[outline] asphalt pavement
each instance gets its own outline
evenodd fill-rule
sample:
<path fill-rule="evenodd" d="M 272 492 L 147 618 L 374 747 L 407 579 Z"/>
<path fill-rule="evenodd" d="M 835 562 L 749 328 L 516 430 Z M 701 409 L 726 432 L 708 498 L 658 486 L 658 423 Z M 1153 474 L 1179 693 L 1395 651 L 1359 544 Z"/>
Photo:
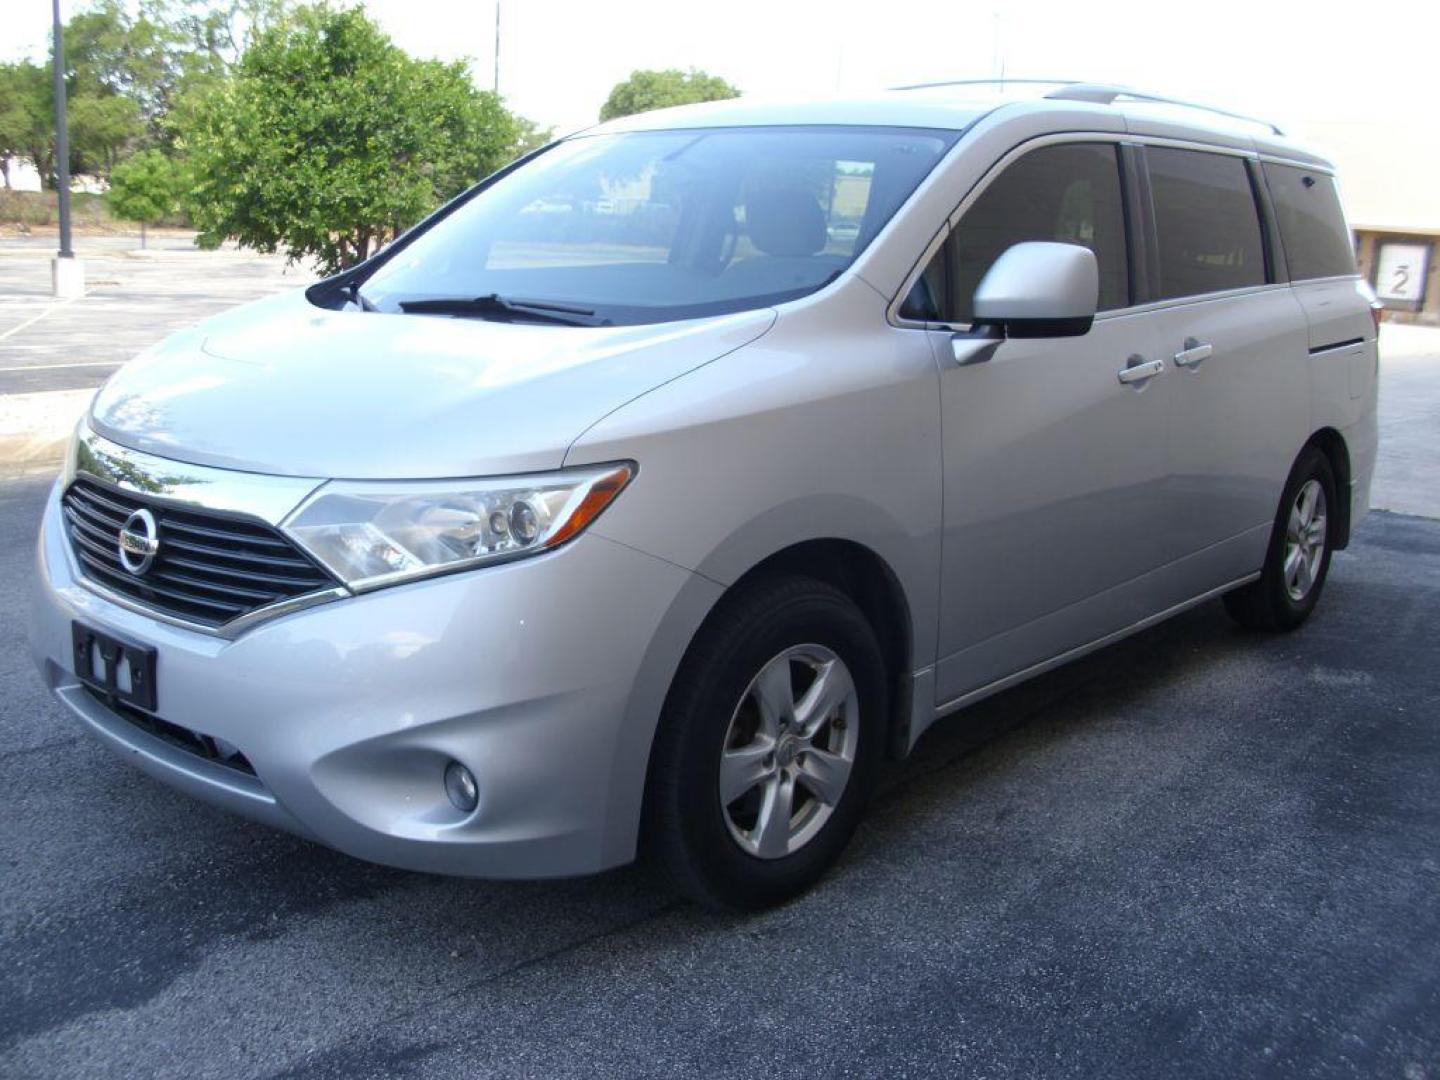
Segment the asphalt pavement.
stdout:
<path fill-rule="evenodd" d="M 498 885 L 379 869 L 203 806 L 145 778 L 87 737 L 43 695 L 24 648 L 24 606 L 44 477 L 0 481 L 0 1077 L 974 1076 L 979 1077 L 1440 1077 L 1440 522 L 1376 512 L 1335 564 L 1317 616 L 1293 636 L 1242 633 L 1215 602 L 942 722 L 892 775 L 844 862 L 811 893 L 782 909 L 749 918 L 714 917 L 679 901 L 641 868 L 563 882 Z"/>
<path fill-rule="evenodd" d="M 242 302 L 303 285 L 315 279 L 314 273 L 277 255 L 262 255 L 228 246 L 214 252 L 198 253 L 191 233 L 152 235 L 147 250 L 139 251 L 138 236 L 80 236 L 75 248 L 84 263 L 87 291 L 81 299 L 57 302 L 51 295 L 50 261 L 56 242 L 52 236 L 7 237 L 0 241 L 0 395 L 95 388 L 132 357 L 172 332 Z"/>

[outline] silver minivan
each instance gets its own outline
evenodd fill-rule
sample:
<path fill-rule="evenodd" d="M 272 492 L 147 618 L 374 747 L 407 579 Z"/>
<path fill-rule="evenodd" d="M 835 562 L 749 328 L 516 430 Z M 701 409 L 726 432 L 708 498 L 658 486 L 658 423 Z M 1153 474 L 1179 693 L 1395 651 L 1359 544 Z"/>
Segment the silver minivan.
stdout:
<path fill-rule="evenodd" d="M 524 878 L 597 872 L 650 852 L 688 895 L 717 906 L 755 909 L 813 883 L 854 833 L 883 759 L 903 757 L 937 718 L 1216 596 L 1245 627 L 1288 631 L 1315 608 L 1331 560 L 1366 510 L 1376 449 L 1376 308 L 1356 268 L 1330 165 L 1256 122 L 1088 83 L 997 96 L 952 83 L 839 102 L 726 102 L 631 116 L 559 141 L 487 178 L 363 264 L 307 289 L 234 309 L 168 339 L 119 371 L 95 398 L 47 507 L 40 539 L 32 641 L 46 683 L 86 729 L 153 776 L 185 792 L 366 859 L 428 872 Z"/>

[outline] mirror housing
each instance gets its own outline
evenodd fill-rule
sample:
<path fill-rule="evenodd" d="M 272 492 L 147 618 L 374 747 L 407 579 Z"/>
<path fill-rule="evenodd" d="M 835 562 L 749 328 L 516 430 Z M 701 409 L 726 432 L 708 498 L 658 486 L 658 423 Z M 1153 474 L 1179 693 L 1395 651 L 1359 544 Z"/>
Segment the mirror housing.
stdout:
<path fill-rule="evenodd" d="M 999 328 L 1007 338 L 1027 338 L 1081 336 L 1090 330 L 1098 305 L 1098 265 L 1093 251 L 1076 243 L 1021 242 L 1010 247 L 994 262 L 977 287 L 973 298 L 974 326 Z"/>

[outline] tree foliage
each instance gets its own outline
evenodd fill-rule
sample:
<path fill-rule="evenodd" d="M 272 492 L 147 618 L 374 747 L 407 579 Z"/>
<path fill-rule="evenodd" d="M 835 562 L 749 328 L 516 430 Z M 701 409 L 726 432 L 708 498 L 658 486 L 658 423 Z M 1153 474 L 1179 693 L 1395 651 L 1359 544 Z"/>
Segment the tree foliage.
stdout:
<path fill-rule="evenodd" d="M 353 264 L 446 199 L 509 159 L 521 133 L 497 96 L 475 89 L 465 65 L 411 59 L 359 10 L 334 10 L 320 6 L 299 9 L 291 20 L 263 31 L 245 52 L 230 79 L 209 88 L 194 105 L 178 134 L 177 147 L 188 158 L 190 181 L 185 202 L 203 244 L 213 246 L 228 237 L 263 252 L 283 250 L 294 259 L 313 257 L 327 273 Z"/>
<path fill-rule="evenodd" d="M 43 178 L 47 178 L 54 169 L 53 141 L 51 131 L 53 124 L 53 92 L 48 71 L 31 61 L 23 60 L 16 63 L 0 64 L 0 163 L 6 163 L 10 157 L 27 158 L 33 162 Z M 4 183 L 8 187 L 11 182 L 7 167 L 4 173 Z"/>
<path fill-rule="evenodd" d="M 182 189 L 180 169 L 176 162 L 156 148 L 137 152 L 115 167 L 106 199 L 112 215 L 122 220 L 151 224 L 175 215 L 178 210 Z"/>
<path fill-rule="evenodd" d="M 693 69 L 686 72 L 675 69 L 634 71 L 628 79 L 615 85 L 600 112 L 601 121 L 672 106 L 740 97 L 740 91 L 722 78 Z"/>

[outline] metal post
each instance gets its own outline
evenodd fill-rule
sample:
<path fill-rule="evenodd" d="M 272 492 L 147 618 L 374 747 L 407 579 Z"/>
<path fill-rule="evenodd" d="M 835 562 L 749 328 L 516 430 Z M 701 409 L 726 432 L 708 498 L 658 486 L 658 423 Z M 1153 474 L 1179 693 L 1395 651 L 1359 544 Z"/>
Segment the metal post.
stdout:
<path fill-rule="evenodd" d="M 52 292 L 58 299 L 76 299 L 84 294 L 84 272 L 81 260 L 75 257 L 72 246 L 69 159 L 63 35 L 59 0 L 52 0 L 54 57 L 53 61 L 56 146 L 55 150 L 57 199 L 59 216 L 59 249 L 52 261 Z"/>
<path fill-rule="evenodd" d="M 58 201 L 60 239 L 59 258 L 73 258 L 71 235 L 69 153 L 68 140 L 63 35 L 59 0 L 52 0 L 54 53 L 53 64 L 56 137 L 56 178 Z"/>

